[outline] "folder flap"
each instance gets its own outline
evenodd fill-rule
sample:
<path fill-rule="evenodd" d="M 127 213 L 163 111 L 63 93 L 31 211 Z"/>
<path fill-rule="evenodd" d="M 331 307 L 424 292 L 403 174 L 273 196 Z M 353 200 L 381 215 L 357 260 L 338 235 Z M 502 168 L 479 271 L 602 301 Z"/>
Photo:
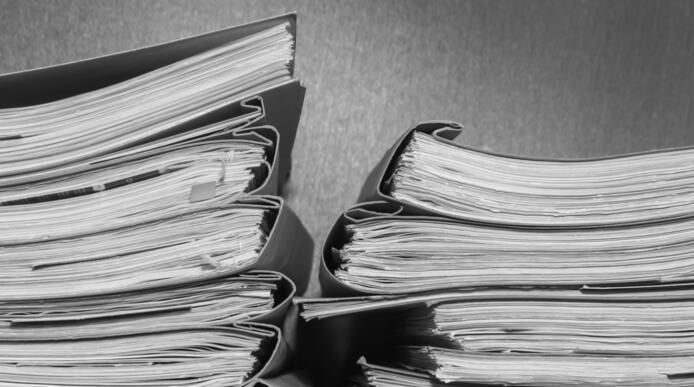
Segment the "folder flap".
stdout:
<path fill-rule="evenodd" d="M 265 112 L 261 97 L 257 96 L 239 101 L 230 100 L 225 102 L 224 105 L 217 107 L 185 121 L 176 126 L 153 137 L 148 138 L 138 143 L 128 145 L 131 147 L 152 142 L 157 140 L 161 140 L 173 135 L 182 135 L 187 132 L 210 125 L 223 122 L 235 118 L 246 118 L 246 122 L 241 125 L 230 127 L 230 129 L 239 129 L 253 125 L 257 125 L 264 120 Z M 189 142 L 195 141 L 196 138 L 203 138 L 207 136 L 202 136 L 198 137 L 192 137 L 178 141 L 182 143 L 187 140 Z M 110 157 L 105 155 L 104 158 Z"/>
<path fill-rule="evenodd" d="M 401 379 L 408 385 L 416 385 L 414 383 L 429 387 L 463 387 L 465 386 L 470 387 L 478 385 L 467 383 L 449 383 L 447 384 L 439 382 L 437 379 L 430 375 L 425 373 L 412 371 L 405 368 L 398 368 L 374 364 L 362 357 L 357 361 L 357 365 L 364 371 L 368 369 L 386 374 L 388 378 Z M 364 379 L 363 383 L 368 383 L 366 380 L 366 375 L 361 375 Z"/>
<path fill-rule="evenodd" d="M 236 323 L 234 327 L 247 332 L 252 335 L 257 335 L 263 337 L 275 337 L 274 344 L 272 348 L 261 349 L 257 355 L 262 360 L 264 360 L 263 364 L 257 372 L 252 377 L 249 381 L 256 381 L 257 378 L 274 376 L 278 374 L 287 366 L 290 361 L 285 341 L 282 333 L 280 329 L 274 325 L 258 323 Z"/>
<path fill-rule="evenodd" d="M 322 255 L 319 270 L 319 279 L 324 295 L 337 296 L 359 295 L 363 293 L 354 289 L 337 279 L 333 274 L 335 269 L 339 263 L 339 249 L 346 243 L 345 226 L 363 221 L 375 217 L 394 216 L 400 214 L 402 210 L 402 206 L 396 203 L 381 201 L 360 203 L 342 213 L 331 228 L 325 241 L 322 250 Z"/>
<path fill-rule="evenodd" d="M 0 76 L 0 89 L 14 91 L 0 95 L 0 108 L 16 107 L 43 103 L 102 88 L 145 73 L 229 42 L 237 40 L 282 23 L 289 23 L 289 30 L 295 40 L 296 32 L 296 14 L 292 13 L 263 20 L 152 46 L 49 67 L 12 73 Z M 292 60 L 289 71 L 293 74 L 294 68 Z"/>
<path fill-rule="evenodd" d="M 227 132 L 230 138 L 233 138 L 239 140 L 243 140 L 270 148 L 270 151 L 268 155 L 268 161 L 273 163 L 275 159 L 277 145 L 279 141 L 279 135 L 276 129 L 271 126 L 251 126 L 249 127 L 237 128 L 231 129 Z"/>
<path fill-rule="evenodd" d="M 321 256 L 318 276 L 322 291 L 322 295 L 331 296 L 348 296 L 361 295 L 362 293 L 357 291 L 339 280 L 332 274 L 339 263 L 339 249 L 344 245 L 346 238 L 344 229 L 346 225 L 354 221 L 347 218 L 344 213 L 340 215 L 331 228 L 321 250 Z M 371 215 L 367 212 L 361 215 Z M 373 216 L 379 216 L 374 214 Z"/>
<path fill-rule="evenodd" d="M 279 174 L 279 165 L 275 162 L 279 159 L 278 154 L 280 135 L 274 127 L 267 125 L 262 126 L 255 126 L 231 129 L 229 132 L 213 136 L 212 138 L 232 138 L 236 140 L 243 140 L 252 143 L 264 146 L 266 154 L 267 161 L 260 169 L 254 170 L 254 174 L 259 178 L 256 181 L 256 186 L 249 191 L 250 194 L 265 195 L 278 195 L 280 190 L 278 178 Z"/>
<path fill-rule="evenodd" d="M 374 294 L 355 289 L 336 278 L 333 274 L 340 262 L 339 251 L 347 241 L 348 236 L 346 226 L 376 218 L 418 219 L 449 220 L 441 217 L 420 215 L 422 212 L 392 200 L 390 201 L 376 201 L 357 204 L 340 215 L 331 228 L 322 248 L 319 272 L 319 281 L 322 287 L 323 295 L 331 297 L 341 297 Z M 383 290 L 381 294 L 397 294 L 394 292 Z"/>
<path fill-rule="evenodd" d="M 250 207 L 264 208 L 272 211 L 276 213 L 283 207 L 283 201 L 280 197 L 268 195 L 247 195 L 240 198 L 236 199 L 233 205 L 245 206 Z M 272 215 L 276 217 L 276 214 Z"/>
<path fill-rule="evenodd" d="M 279 170 L 281 166 L 277 163 L 280 159 L 279 154 L 280 140 L 280 136 L 276 128 L 268 125 L 263 126 L 242 128 L 232 131 L 235 138 L 254 138 L 258 141 L 265 141 L 266 149 L 267 165 L 268 169 L 264 181 L 256 188 L 250 192 L 251 194 L 265 195 L 279 195 L 280 191 Z"/>
<path fill-rule="evenodd" d="M 398 157 L 407 145 L 412 134 L 414 131 L 431 134 L 443 141 L 450 142 L 458 136 L 462 130 L 462 125 L 449 121 L 432 121 L 419 124 L 414 127 L 406 131 L 385 154 L 381 160 L 369 174 L 363 186 L 358 199 L 359 202 L 378 201 L 394 201 L 387 193 L 391 176 Z"/>
<path fill-rule="evenodd" d="M 261 95 L 257 95 L 242 100 L 237 102 L 233 102 L 232 104 L 238 104 L 240 108 L 250 111 L 255 111 L 260 113 L 260 116 L 253 120 L 249 125 L 254 124 L 262 125 L 265 121 L 265 114 L 266 116 L 263 100 Z"/>
<path fill-rule="evenodd" d="M 264 196 L 265 200 L 272 200 L 279 204 L 278 211 L 266 243 L 257 262 L 253 265 L 254 269 L 278 271 L 288 276 L 295 283 L 298 295 L 302 295 L 306 290 L 311 272 L 313 251 L 313 242 L 311 236 L 294 212 L 285 204 L 282 198 Z"/>
<path fill-rule="evenodd" d="M 279 277 L 280 279 L 277 290 L 275 293 L 275 303 L 274 308 L 262 315 L 248 320 L 250 322 L 256 322 L 276 325 L 281 327 L 288 310 L 292 305 L 292 301 L 296 293 L 296 287 L 294 284 L 288 277 L 281 273 L 273 271 L 253 271 L 246 274 L 240 274 L 240 277 L 250 276 L 252 278 L 258 278 L 263 275 L 267 275 L 271 277 Z"/>
<path fill-rule="evenodd" d="M 297 297 L 293 299 L 293 303 L 298 306 L 300 315 L 306 304 L 325 304 L 331 306 L 330 314 L 318 317 L 314 319 L 328 319 L 343 316 L 357 315 L 370 312 L 381 313 L 384 311 L 397 311 L 411 308 L 414 306 L 424 306 L 449 301 L 454 301 L 462 298 L 463 294 L 452 291 L 449 293 L 444 292 L 415 295 L 378 295 L 319 298 L 311 298 Z M 302 321 L 312 322 L 315 317 L 309 316 L 301 317 Z M 344 306 L 342 303 L 349 304 Z"/>
<path fill-rule="evenodd" d="M 253 387 L 309 387 L 313 386 L 308 373 L 306 370 L 294 370 L 294 371 L 270 378 L 260 378 Z"/>
<path fill-rule="evenodd" d="M 343 215 L 345 219 L 353 223 L 357 223 L 369 218 L 400 214 L 403 210 L 402 205 L 396 203 L 381 201 L 377 201 L 375 202 L 371 202 L 361 203 L 354 207 L 344 212 Z"/>
<path fill-rule="evenodd" d="M 450 143 L 454 143 L 454 140 L 462 133 L 463 127 L 462 125 L 454 122 L 449 122 L 448 124 L 449 126 L 433 130 L 431 135 L 438 138 L 442 141 Z"/>
<path fill-rule="evenodd" d="M 277 164 L 280 187 L 286 182 L 291 172 L 291 155 L 301 114 L 306 89 L 302 86 L 298 80 L 296 80 L 278 87 L 264 91 L 260 95 L 265 112 L 264 122 L 268 125 L 276 127 L 281 137 L 281 141 L 279 145 L 279 152 Z"/>

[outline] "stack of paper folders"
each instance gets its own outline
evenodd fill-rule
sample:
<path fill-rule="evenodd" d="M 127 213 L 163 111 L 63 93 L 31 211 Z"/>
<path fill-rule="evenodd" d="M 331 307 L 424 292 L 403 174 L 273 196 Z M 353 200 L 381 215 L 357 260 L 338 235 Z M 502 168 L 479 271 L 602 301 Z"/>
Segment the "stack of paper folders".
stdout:
<path fill-rule="evenodd" d="M 308 350 L 334 372 L 330 376 L 316 369 L 315 375 L 325 383 L 367 386 L 512 385 L 525 386 L 631 386 L 692 385 L 694 381 L 694 286 L 693 149 L 682 149 L 590 160 L 570 161 L 520 159 L 466 148 L 453 141 L 462 128 L 450 122 L 429 122 L 408 131 L 370 175 L 362 191 L 361 203 L 344 212 L 334 224 L 324 245 L 320 276 L 324 298 L 298 300 L 307 329 L 318 344 Z M 337 330 L 347 336 L 337 340 L 326 337 Z"/>
<path fill-rule="evenodd" d="M 296 344 L 289 311 L 292 297 L 306 291 L 313 243 L 299 220 L 277 195 L 289 174 L 291 153 L 305 90 L 293 76 L 295 15 L 287 15 L 170 43 L 81 62 L 1 76 L 2 90 L 23 90 L 14 99 L 0 99 L 0 384 L 10 386 L 233 386 L 250 384 L 283 371 Z"/>

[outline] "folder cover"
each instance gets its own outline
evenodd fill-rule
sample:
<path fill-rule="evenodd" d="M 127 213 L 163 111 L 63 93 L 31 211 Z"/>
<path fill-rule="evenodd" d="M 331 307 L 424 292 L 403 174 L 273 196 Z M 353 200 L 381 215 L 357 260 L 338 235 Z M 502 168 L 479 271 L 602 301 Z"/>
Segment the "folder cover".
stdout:
<path fill-rule="evenodd" d="M 691 163 L 694 158 L 694 149 L 689 147 L 590 159 L 562 160 L 513 157 L 466 147 L 453 140 L 462 132 L 462 125 L 445 121 L 424 122 L 407 131 L 386 154 L 367 179 L 360 194 L 359 201 L 390 201 L 402 204 L 408 213 L 432 213 L 468 222 L 513 227 L 556 229 L 563 228 L 569 229 L 599 227 L 615 227 L 690 218 L 694 215 Z"/>
<path fill-rule="evenodd" d="M 295 46 L 296 14 L 289 14 L 277 17 L 162 44 L 76 62 L 32 70 L 18 72 L 0 76 L 0 87 L 5 90 L 13 90 L 12 95 L 0 96 L 0 109 L 21 109 L 34 105 L 43 104 L 75 96 L 117 84 L 194 56 L 216 47 L 243 39 L 271 28 L 286 25 L 292 38 L 291 46 Z M 304 96 L 305 90 L 293 76 L 293 59 L 288 68 L 291 80 L 264 90 L 254 91 L 254 96 L 260 98 L 265 107 L 265 114 L 261 124 L 275 127 L 282 137 L 277 160 L 279 181 L 280 185 L 288 178 L 291 164 L 291 154 Z M 210 123 L 211 117 L 216 117 L 233 108 L 233 104 L 240 101 L 228 101 L 217 105 L 216 110 L 209 110 L 188 122 L 183 122 L 172 130 L 177 131 L 186 130 L 200 123 Z"/>

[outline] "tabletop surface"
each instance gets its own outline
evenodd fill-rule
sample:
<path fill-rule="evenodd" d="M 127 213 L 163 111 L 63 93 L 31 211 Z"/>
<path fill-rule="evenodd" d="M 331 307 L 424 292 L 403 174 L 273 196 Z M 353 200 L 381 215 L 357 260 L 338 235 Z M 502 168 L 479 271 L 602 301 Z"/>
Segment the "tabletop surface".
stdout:
<path fill-rule="evenodd" d="M 319 247 L 339 212 L 354 203 L 365 176 L 399 135 L 419 121 L 435 119 L 455 120 L 467 128 L 460 140 L 467 145 L 514 155 L 569 158 L 599 156 L 694 144 L 694 2 L 684 1 L 382 1 L 124 1 L 87 0 L 19 1 L 0 0 L 0 73 L 77 60 L 170 40 L 293 11 L 299 12 L 296 72 L 308 89 L 294 151 L 293 176 L 284 194 L 306 225 Z"/>

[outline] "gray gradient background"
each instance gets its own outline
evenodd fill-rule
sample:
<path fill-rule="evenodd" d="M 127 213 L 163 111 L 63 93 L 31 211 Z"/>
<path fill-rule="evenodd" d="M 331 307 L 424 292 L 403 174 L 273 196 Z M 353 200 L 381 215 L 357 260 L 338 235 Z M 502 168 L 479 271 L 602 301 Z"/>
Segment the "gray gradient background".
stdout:
<path fill-rule="evenodd" d="M 693 116 L 694 66 L 694 1 L 364 1 L 90 1 L 0 1 L 0 73 L 60 63 L 153 44 L 292 11 L 299 13 L 296 71 L 308 89 L 294 152 L 294 170 L 286 196 L 320 246 L 337 214 L 355 201 L 362 181 L 387 148 L 408 127 L 427 118 L 461 121 L 467 129 L 461 140 L 468 145 L 515 155 L 562 157 L 587 157 L 694 144 Z"/>

